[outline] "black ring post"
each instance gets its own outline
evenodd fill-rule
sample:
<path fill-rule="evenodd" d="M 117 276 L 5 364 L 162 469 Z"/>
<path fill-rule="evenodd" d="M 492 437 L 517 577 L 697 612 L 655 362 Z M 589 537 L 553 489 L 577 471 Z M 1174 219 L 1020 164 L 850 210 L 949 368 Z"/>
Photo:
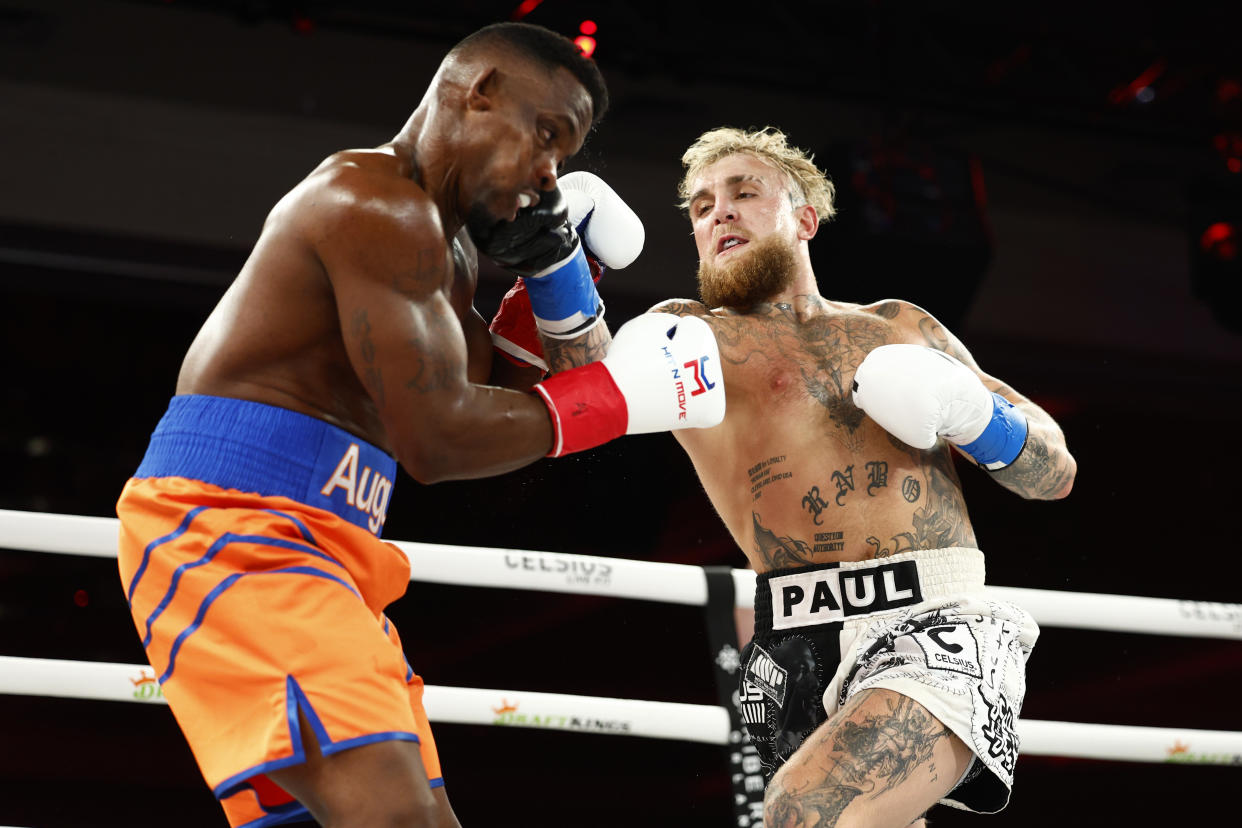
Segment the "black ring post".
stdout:
<path fill-rule="evenodd" d="M 735 595 L 732 567 L 723 566 L 704 566 L 708 590 L 705 618 L 719 703 L 728 711 L 730 722 L 729 743 L 726 747 L 730 777 L 734 800 L 735 825 L 739 828 L 759 828 L 763 823 L 764 780 L 757 751 L 751 744 L 743 729 L 737 691 L 740 667 L 740 657 L 734 609 Z"/>

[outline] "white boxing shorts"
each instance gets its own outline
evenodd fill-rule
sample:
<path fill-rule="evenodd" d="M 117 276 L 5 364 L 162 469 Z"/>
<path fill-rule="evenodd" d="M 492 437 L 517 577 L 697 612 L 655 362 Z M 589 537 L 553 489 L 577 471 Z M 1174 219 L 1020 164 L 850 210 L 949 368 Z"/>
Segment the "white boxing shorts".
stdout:
<path fill-rule="evenodd" d="M 920 703 L 973 751 L 976 758 L 954 789 L 940 801 L 945 805 L 986 813 L 998 812 L 1008 803 L 1018 751 L 1015 726 L 1025 694 L 1025 664 L 1040 630 L 1029 614 L 1015 605 L 988 598 L 984 591 L 984 557 L 978 549 L 954 548 L 919 550 L 869 561 L 836 563 L 765 573 L 756 579 L 756 638 L 745 650 L 740 691 L 744 723 L 770 777 L 806 737 L 856 693 L 873 688 L 891 689 Z M 809 703 L 811 694 L 823 705 Z"/>

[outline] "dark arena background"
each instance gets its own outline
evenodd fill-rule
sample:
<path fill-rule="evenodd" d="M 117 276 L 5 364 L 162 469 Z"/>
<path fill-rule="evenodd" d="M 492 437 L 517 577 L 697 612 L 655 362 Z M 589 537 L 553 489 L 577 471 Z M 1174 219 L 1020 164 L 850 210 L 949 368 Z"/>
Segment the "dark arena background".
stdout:
<path fill-rule="evenodd" d="M 648 243 L 638 262 L 601 283 L 612 328 L 663 298 L 694 295 L 695 254 L 687 222 L 674 205 L 682 150 L 708 127 L 777 125 L 828 169 L 839 189 L 840 215 L 811 245 L 822 293 L 836 300 L 912 299 L 960 334 L 984 369 L 1032 397 L 1059 418 L 1080 468 L 1073 495 L 1058 503 L 1024 502 L 965 467 L 963 481 L 991 584 L 1232 603 L 1242 600 L 1238 510 L 1242 464 L 1242 15 L 1233 4 L 796 2 L 733 4 L 474 0 L 447 2 L 0 0 L 0 323 L 4 344 L 0 508 L 108 517 L 173 387 L 182 353 L 247 254 L 271 205 L 326 154 L 388 141 L 416 106 L 443 52 L 482 24 L 521 17 L 575 38 L 591 20 L 594 55 L 609 84 L 614 107 L 570 167 L 599 173 L 644 219 Z M 416 583 L 391 610 L 414 668 L 432 684 L 716 704 L 702 610 L 652 602 Z M 404 475 L 396 487 L 385 536 L 392 539 L 553 551 L 701 565 L 744 566 L 671 436 L 627 437 L 597 450 L 488 480 L 421 485 Z M 735 824 L 726 756 L 719 747 L 645 738 L 445 724 L 436 729 L 449 792 L 463 826 L 727 826 Z M 0 694 L 0 824 L 44 827 L 225 825 L 166 707 Z M 1029 665 L 1028 719 L 1242 731 L 1242 641 L 1045 628 Z M 931 823 L 940 826 L 1236 825 L 1242 756 L 1231 767 L 1175 761 L 1160 764 L 1023 757 L 1010 808 L 991 818 L 935 808 Z M 131 663 L 144 660 L 111 560 L 0 550 L 0 655 Z M 476 307 L 489 318 L 512 278 L 484 264 Z"/>

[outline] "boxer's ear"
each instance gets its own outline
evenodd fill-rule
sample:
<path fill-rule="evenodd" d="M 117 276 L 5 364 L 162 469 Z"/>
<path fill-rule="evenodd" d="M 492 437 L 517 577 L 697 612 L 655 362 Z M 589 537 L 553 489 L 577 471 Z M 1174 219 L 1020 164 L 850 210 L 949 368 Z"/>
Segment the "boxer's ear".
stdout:
<path fill-rule="evenodd" d="M 473 77 L 466 96 L 466 108 L 473 111 L 486 111 L 495 107 L 498 90 L 500 84 L 499 71 L 496 66 L 486 66 L 477 71 Z"/>
<path fill-rule="evenodd" d="M 809 204 L 804 204 L 794 208 L 795 219 L 797 223 L 797 237 L 803 241 L 809 241 L 817 234 L 820 223 L 818 214 L 815 208 Z"/>

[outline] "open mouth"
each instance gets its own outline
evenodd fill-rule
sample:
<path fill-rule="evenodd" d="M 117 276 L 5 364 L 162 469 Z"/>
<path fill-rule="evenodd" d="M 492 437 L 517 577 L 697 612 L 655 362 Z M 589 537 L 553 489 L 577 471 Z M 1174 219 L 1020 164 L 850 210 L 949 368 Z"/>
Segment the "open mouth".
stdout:
<path fill-rule="evenodd" d="M 539 203 L 539 197 L 529 192 L 519 192 L 515 199 L 511 214 L 507 220 L 514 221 L 522 210 L 535 205 Z"/>
<path fill-rule="evenodd" d="M 727 253 L 732 250 L 735 250 L 747 244 L 748 240 L 740 236 L 733 234 L 726 234 L 717 241 L 716 252 L 717 256 Z"/>

